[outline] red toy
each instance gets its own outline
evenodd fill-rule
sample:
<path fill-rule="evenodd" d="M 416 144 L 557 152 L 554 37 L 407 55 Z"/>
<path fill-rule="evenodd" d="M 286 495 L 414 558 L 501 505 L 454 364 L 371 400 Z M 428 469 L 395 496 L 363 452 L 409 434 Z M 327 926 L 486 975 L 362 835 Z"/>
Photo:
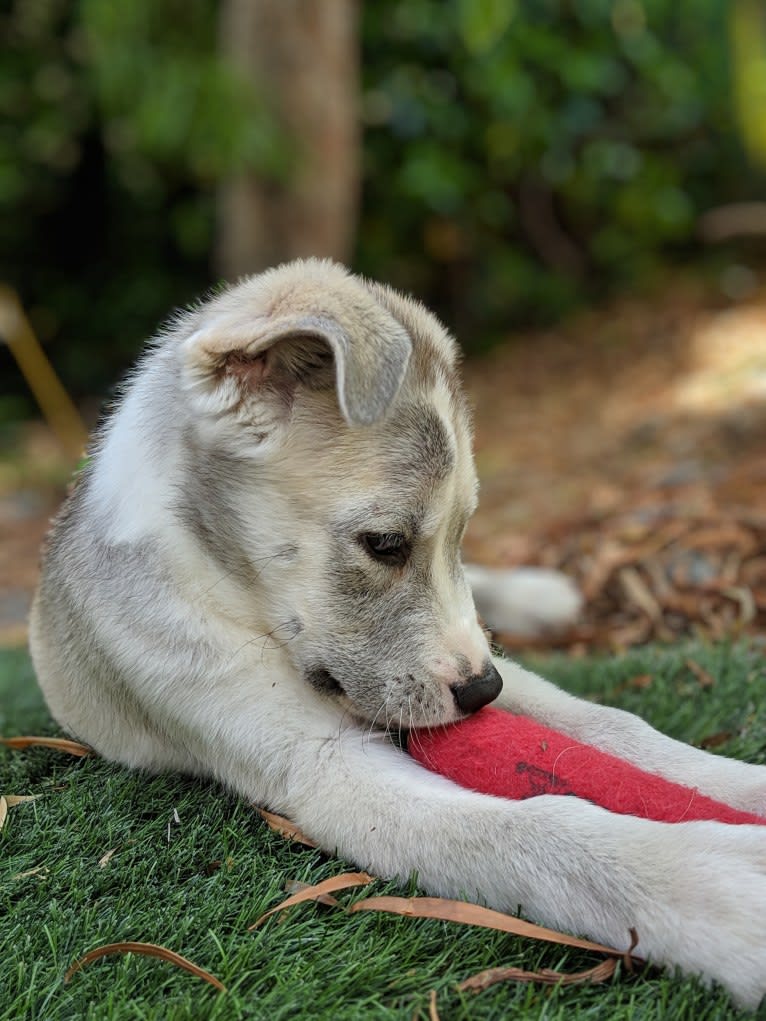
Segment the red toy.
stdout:
<path fill-rule="evenodd" d="M 671 782 L 527 718 L 486 706 L 465 721 L 433 729 L 412 731 L 409 740 L 409 753 L 422 765 L 464 786 L 482 793 L 518 800 L 544 794 L 571 795 L 588 800 L 616 813 L 673 823 L 704 819 L 736 824 L 766 824 L 765 818 L 731 808 L 700 793 L 696 789 Z"/>

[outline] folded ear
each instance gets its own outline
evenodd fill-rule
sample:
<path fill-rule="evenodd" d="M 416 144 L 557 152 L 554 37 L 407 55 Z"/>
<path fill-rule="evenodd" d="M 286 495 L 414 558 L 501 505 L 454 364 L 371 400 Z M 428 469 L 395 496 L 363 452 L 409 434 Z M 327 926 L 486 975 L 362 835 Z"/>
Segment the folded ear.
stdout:
<path fill-rule="evenodd" d="M 182 345 L 187 376 L 195 391 L 204 393 L 206 403 L 214 402 L 212 410 L 241 409 L 244 403 L 279 397 L 290 400 L 298 383 L 314 386 L 332 385 L 332 365 L 340 410 L 350 425 L 369 424 L 381 418 L 395 398 L 408 365 L 412 344 L 406 329 L 354 279 L 344 275 L 342 288 L 317 293 L 317 287 L 296 287 L 292 293 L 281 292 L 276 302 L 272 293 L 266 305 L 277 306 L 273 314 L 263 314 L 263 294 L 253 293 L 257 277 L 214 301 L 207 314 L 204 308 L 198 328 Z"/>

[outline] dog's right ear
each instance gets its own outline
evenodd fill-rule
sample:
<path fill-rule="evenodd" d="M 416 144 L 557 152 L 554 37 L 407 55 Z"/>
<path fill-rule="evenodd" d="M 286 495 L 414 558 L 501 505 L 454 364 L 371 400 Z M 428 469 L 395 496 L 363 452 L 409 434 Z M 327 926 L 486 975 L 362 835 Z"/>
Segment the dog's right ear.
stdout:
<path fill-rule="evenodd" d="M 412 342 L 405 328 L 341 267 L 313 262 L 293 264 L 238 285 L 201 311 L 198 329 L 181 344 L 185 381 L 196 401 L 215 413 L 252 411 L 260 421 L 265 403 L 286 410 L 299 384 L 315 387 L 335 386 L 341 412 L 350 425 L 370 424 L 383 416 L 398 392 L 410 358 Z M 317 267 L 324 271 L 318 281 Z"/>

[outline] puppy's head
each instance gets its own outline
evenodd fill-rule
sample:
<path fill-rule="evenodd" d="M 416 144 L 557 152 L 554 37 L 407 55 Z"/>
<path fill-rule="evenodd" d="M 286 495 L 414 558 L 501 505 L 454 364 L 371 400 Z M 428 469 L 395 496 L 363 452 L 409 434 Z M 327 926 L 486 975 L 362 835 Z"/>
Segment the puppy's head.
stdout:
<path fill-rule="evenodd" d="M 334 264 L 311 260 L 280 267 L 227 291 L 197 313 L 196 328 L 180 346 L 182 379 L 191 413 L 188 447 L 199 496 L 195 507 L 185 506 L 184 518 L 214 558 L 239 578 L 243 593 L 279 640 L 305 683 L 342 702 L 351 712 L 384 726 L 421 726 L 454 720 L 492 700 L 501 688 L 460 562 L 460 541 L 476 501 L 469 418 L 457 377 L 455 344 L 438 322 L 419 305 L 386 288 L 364 282 Z"/>

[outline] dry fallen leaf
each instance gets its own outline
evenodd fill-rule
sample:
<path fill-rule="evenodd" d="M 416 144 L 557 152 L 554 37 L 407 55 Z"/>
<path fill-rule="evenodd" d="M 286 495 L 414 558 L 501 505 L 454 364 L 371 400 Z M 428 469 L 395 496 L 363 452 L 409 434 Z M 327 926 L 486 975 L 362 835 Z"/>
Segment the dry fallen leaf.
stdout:
<path fill-rule="evenodd" d="M 12 876 L 13 881 L 34 876 L 39 876 L 44 879 L 50 871 L 47 866 L 38 866 L 20 873 L 18 873 Z"/>
<path fill-rule="evenodd" d="M 105 853 L 98 861 L 98 867 L 102 869 L 107 865 L 116 852 L 118 848 L 112 848 Z"/>
<path fill-rule="evenodd" d="M 317 847 L 316 843 L 311 840 L 307 837 L 288 819 L 279 815 L 270 812 L 264 809 L 258 808 L 259 813 L 271 829 L 286 838 L 303 844 L 312 848 Z"/>
<path fill-rule="evenodd" d="M 685 664 L 689 670 L 693 673 L 701 688 L 710 688 L 714 686 L 715 682 L 713 676 L 693 659 L 687 657 Z"/>
<path fill-rule="evenodd" d="M 613 695 L 621 694 L 626 691 L 633 690 L 645 690 L 651 687 L 653 683 L 653 674 L 639 674 L 631 677 L 617 686 L 614 690 Z"/>
<path fill-rule="evenodd" d="M 431 897 L 404 898 L 392 896 L 368 897 L 357 902 L 348 909 L 349 913 L 364 911 L 381 911 L 409 917 L 430 918 L 493 929 L 516 935 L 579 948 L 615 956 L 623 956 L 621 951 L 593 942 L 564 934 L 526 921 L 522 919 L 467 902 Z"/>
<path fill-rule="evenodd" d="M 536 982 L 552 985 L 572 985 L 602 983 L 612 978 L 617 968 L 617 958 L 612 957 L 589 969 L 573 973 L 564 973 L 549 969 L 544 969 L 534 972 L 511 966 L 488 969 L 470 977 L 459 984 L 458 988 L 464 991 L 469 990 L 477 993 L 499 982 L 506 981 Z M 633 972 L 635 963 L 641 960 L 632 956 L 633 952 L 639 941 L 638 931 L 632 926 L 629 931 L 631 938 L 630 946 L 622 956 L 623 964 L 628 972 Z"/>
<path fill-rule="evenodd" d="M 499 982 L 510 981 L 533 982 L 551 985 L 571 985 L 606 982 L 614 975 L 617 965 L 617 959 L 612 957 L 587 970 L 574 973 L 564 973 L 549 969 L 544 969 L 534 972 L 515 967 L 498 967 L 488 969 L 470 977 L 459 984 L 458 988 L 462 991 L 480 992 Z"/>
<path fill-rule="evenodd" d="M 266 918 L 296 904 L 308 901 L 315 901 L 324 895 L 345 889 L 367 885 L 374 881 L 374 877 L 363 872 L 358 873 L 347 873 L 330 878 L 312 886 L 307 887 L 294 894 L 259 917 L 247 930 L 251 931 L 260 926 Z"/>
<path fill-rule="evenodd" d="M 623 588 L 626 599 L 638 607 L 655 623 L 662 619 L 662 609 L 638 570 L 633 567 L 625 566 L 618 573 L 619 580 Z"/>
<path fill-rule="evenodd" d="M 42 795 L 0 795 L 0 829 L 1 831 L 7 819 L 9 809 L 21 803 L 35 800 Z"/>
<path fill-rule="evenodd" d="M 722 590 L 722 594 L 734 601 L 738 604 L 740 611 L 740 618 L 738 623 L 743 626 L 751 623 L 755 620 L 758 610 L 758 606 L 755 596 L 751 590 L 747 588 L 739 586 L 734 586 Z"/>
<path fill-rule="evenodd" d="M 93 754 L 93 750 L 87 746 L 68 739 L 51 738 L 39 736 L 19 736 L 10 738 L 0 738 L 0 743 L 12 749 L 23 750 L 32 747 L 43 747 L 64 752 L 74 756 L 83 757 Z"/>
<path fill-rule="evenodd" d="M 735 736 L 733 731 L 728 730 L 722 730 L 706 736 L 699 741 L 700 748 L 709 749 L 718 747 L 729 741 Z"/>
<path fill-rule="evenodd" d="M 169 949 L 155 944 L 139 942 L 118 942 L 93 949 L 77 960 L 71 965 L 64 977 L 64 983 L 69 982 L 74 973 L 89 963 L 104 956 L 115 954 L 134 953 L 159 958 L 186 970 L 217 988 L 220 992 L 227 992 L 226 988 L 217 978 L 184 957 Z"/>
<path fill-rule="evenodd" d="M 310 884 L 297 880 L 291 880 L 285 883 L 285 889 L 288 894 L 293 894 L 301 892 L 310 888 L 312 884 Z M 319 894 L 313 898 L 315 903 L 319 903 L 328 906 L 336 907 L 340 906 L 338 900 L 330 894 Z"/>

